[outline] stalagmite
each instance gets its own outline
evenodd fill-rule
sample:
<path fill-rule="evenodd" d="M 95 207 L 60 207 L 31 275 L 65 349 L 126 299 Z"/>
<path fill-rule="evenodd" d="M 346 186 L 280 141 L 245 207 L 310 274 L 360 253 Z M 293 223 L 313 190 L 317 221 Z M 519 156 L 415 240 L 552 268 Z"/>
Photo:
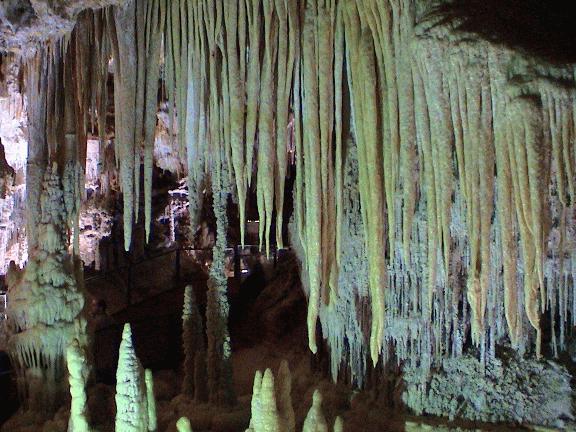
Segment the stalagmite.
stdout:
<path fill-rule="evenodd" d="M 276 397 L 276 403 L 279 415 L 282 431 L 289 432 L 295 432 L 295 416 L 292 404 L 292 398 L 291 393 L 292 387 L 291 382 L 292 380 L 287 360 L 283 360 L 281 363 L 276 375 L 276 383 L 275 387 Z"/>
<path fill-rule="evenodd" d="M 191 425 L 189 419 L 185 417 L 181 417 L 177 422 L 176 425 L 178 432 L 192 432 L 192 430 Z"/>
<path fill-rule="evenodd" d="M 146 397 L 147 403 L 148 427 L 148 432 L 155 432 L 157 429 L 157 422 L 156 405 L 154 393 L 154 381 L 152 372 L 150 369 L 146 369 L 145 372 Z"/>
<path fill-rule="evenodd" d="M 280 365 L 277 375 L 276 381 L 272 372 L 269 368 L 263 374 L 260 370 L 255 373 L 251 406 L 252 414 L 247 432 L 294 432 L 295 428 L 295 418 L 291 400 L 291 378 L 287 363 L 284 359 Z"/>
<path fill-rule="evenodd" d="M 322 412 L 321 408 L 322 400 L 322 396 L 319 390 L 315 390 L 313 396 L 312 405 L 304 421 L 302 432 L 328 432 L 328 428 L 326 420 Z"/>
<path fill-rule="evenodd" d="M 257 398 L 255 405 L 256 409 L 250 422 L 250 426 L 246 431 L 253 432 L 262 432 L 266 431 L 275 432 L 281 432 L 281 428 L 279 415 L 276 402 L 274 381 L 274 377 L 271 370 L 267 369 L 261 377 L 257 374 L 255 378 L 253 398 Z M 256 381 L 260 378 L 259 383 Z"/>
<path fill-rule="evenodd" d="M 69 374 L 70 392 L 72 398 L 70 412 L 70 418 L 68 428 L 68 432 L 88 432 L 91 430 L 87 416 L 87 403 L 86 386 L 88 378 L 89 369 L 86 363 L 86 355 L 85 350 L 77 339 L 73 339 L 67 348 L 66 354 L 67 364 Z"/>
<path fill-rule="evenodd" d="M 335 420 L 333 431 L 336 432 L 344 432 L 344 423 L 340 416 L 337 416 Z"/>
<path fill-rule="evenodd" d="M 116 412 L 115 427 L 116 431 L 137 432 L 149 432 L 149 426 L 147 392 L 144 371 L 136 355 L 133 344 L 130 324 L 126 323 L 124 327 L 122 335 L 122 341 L 119 350 L 119 355 L 118 366 L 116 376 Z"/>
<path fill-rule="evenodd" d="M 182 393 L 189 396 L 193 397 L 197 400 L 204 400 L 206 390 L 205 387 L 205 359 L 206 353 L 202 320 L 196 301 L 192 285 L 188 285 L 185 289 L 182 319 L 182 333 L 184 357 L 184 375 L 182 383 Z"/>
<path fill-rule="evenodd" d="M 227 277 L 225 271 L 225 251 L 227 244 L 227 238 L 228 218 L 226 213 L 229 187 L 226 183 L 227 174 L 220 159 L 214 163 L 220 167 L 212 178 L 213 206 L 216 219 L 217 233 L 216 241 L 213 250 L 213 261 L 209 273 L 207 300 L 207 315 L 206 322 L 207 344 L 207 355 L 206 360 L 208 383 L 208 393 L 210 402 L 222 405 L 230 405 L 234 403 L 235 397 L 232 385 L 232 367 L 230 338 L 228 328 L 229 305 L 227 295 Z"/>

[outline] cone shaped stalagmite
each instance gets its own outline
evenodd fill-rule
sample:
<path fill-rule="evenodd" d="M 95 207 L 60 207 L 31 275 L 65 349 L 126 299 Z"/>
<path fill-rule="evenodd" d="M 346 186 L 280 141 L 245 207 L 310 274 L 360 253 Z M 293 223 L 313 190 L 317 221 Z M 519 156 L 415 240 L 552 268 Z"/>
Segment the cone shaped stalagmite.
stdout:
<path fill-rule="evenodd" d="M 148 409 L 146 385 L 144 371 L 136 355 L 132 339 L 132 333 L 130 324 L 126 323 L 124 327 L 119 352 L 118 366 L 116 376 L 116 414 L 115 427 L 116 431 L 137 432 L 149 432 L 148 426 L 149 422 L 148 415 Z"/>

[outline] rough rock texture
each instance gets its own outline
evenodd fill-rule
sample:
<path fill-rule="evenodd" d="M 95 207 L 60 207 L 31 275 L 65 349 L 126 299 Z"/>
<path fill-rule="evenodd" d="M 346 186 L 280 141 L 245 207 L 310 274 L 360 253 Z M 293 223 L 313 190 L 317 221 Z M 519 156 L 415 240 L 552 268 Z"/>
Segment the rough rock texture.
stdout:
<path fill-rule="evenodd" d="M 116 430 L 130 432 L 146 432 L 148 429 L 148 410 L 147 395 L 144 371 L 135 353 L 132 338 L 131 328 L 129 324 L 125 324 L 120 347 L 117 373 L 116 378 Z"/>
<path fill-rule="evenodd" d="M 441 416 L 447 416 L 451 419 L 460 418 L 488 422 L 512 422 L 563 427 L 565 420 L 573 419 L 571 380 L 569 373 L 562 367 L 552 362 L 518 358 L 495 359 L 485 365 L 485 371 L 477 359 L 468 354 L 458 359 L 448 359 L 444 361 L 442 369 L 433 375 L 427 384 L 421 384 L 420 371 L 412 370 L 406 372 L 405 379 L 407 385 L 403 398 L 408 407 L 419 415 L 423 413 Z"/>
<path fill-rule="evenodd" d="M 80 256 L 85 266 L 90 266 L 93 262 L 96 270 L 100 270 L 100 257 L 99 244 L 102 239 L 109 236 L 112 230 L 113 220 L 109 212 L 104 208 L 99 207 L 98 203 L 91 203 L 81 212 L 79 221 L 80 235 Z"/>
<path fill-rule="evenodd" d="M 30 258 L 24 270 L 20 270 L 13 262 L 6 276 L 10 299 L 8 314 L 12 334 L 9 340 L 10 352 L 18 374 L 21 395 L 28 399 L 29 408 L 42 412 L 49 412 L 57 406 L 61 392 L 65 350 L 72 337 L 82 337 L 84 329 L 79 317 L 84 304 L 84 297 L 78 285 L 73 262 L 67 251 L 65 214 L 62 187 L 55 163 L 52 169 L 47 170 L 44 180 L 41 201 L 41 220 L 38 228 L 39 236 L 38 247 L 32 249 Z"/>
<path fill-rule="evenodd" d="M 0 51 L 9 51 L 18 53 L 25 56 L 33 52 L 37 43 L 60 37 L 71 31 L 80 12 L 86 9 L 94 9 L 117 4 L 123 4 L 125 0 L 6 0 L 0 3 Z"/>

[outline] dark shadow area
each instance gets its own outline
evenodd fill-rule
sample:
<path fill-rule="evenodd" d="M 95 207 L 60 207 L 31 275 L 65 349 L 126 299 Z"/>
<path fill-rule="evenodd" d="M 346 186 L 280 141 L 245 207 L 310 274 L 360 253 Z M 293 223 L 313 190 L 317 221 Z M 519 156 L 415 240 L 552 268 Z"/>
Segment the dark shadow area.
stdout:
<path fill-rule="evenodd" d="M 442 6 L 432 13 L 445 16 L 447 22 L 457 18 L 462 22 L 457 28 L 462 31 L 473 33 L 484 39 L 520 50 L 555 64 L 562 64 L 576 62 L 576 25 L 574 19 L 576 15 L 576 2 L 568 0 L 456 0 L 453 4 Z"/>
<path fill-rule="evenodd" d="M 18 400 L 14 372 L 11 366 L 9 357 L 7 353 L 3 351 L 0 351 L 0 426 L 17 410 L 19 405 Z"/>

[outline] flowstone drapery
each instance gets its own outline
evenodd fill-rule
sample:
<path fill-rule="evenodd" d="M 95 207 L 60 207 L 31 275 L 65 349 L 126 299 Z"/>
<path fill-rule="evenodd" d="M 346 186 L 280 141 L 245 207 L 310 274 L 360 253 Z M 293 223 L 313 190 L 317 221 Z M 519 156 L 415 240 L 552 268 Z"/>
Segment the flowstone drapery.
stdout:
<path fill-rule="evenodd" d="M 74 336 L 85 341 L 85 328 L 79 316 L 84 304 L 84 296 L 79 290 L 71 257 L 67 251 L 67 225 L 62 186 L 55 163 L 45 174 L 40 201 L 41 213 L 37 229 L 38 241 L 31 251 L 27 265 L 21 273 L 12 266 L 8 277 L 10 301 L 8 316 L 12 334 L 9 340 L 9 349 L 17 374 L 20 393 L 26 403 L 26 407 L 34 411 L 48 413 L 60 403 L 63 391 L 65 369 L 65 351 Z"/>

